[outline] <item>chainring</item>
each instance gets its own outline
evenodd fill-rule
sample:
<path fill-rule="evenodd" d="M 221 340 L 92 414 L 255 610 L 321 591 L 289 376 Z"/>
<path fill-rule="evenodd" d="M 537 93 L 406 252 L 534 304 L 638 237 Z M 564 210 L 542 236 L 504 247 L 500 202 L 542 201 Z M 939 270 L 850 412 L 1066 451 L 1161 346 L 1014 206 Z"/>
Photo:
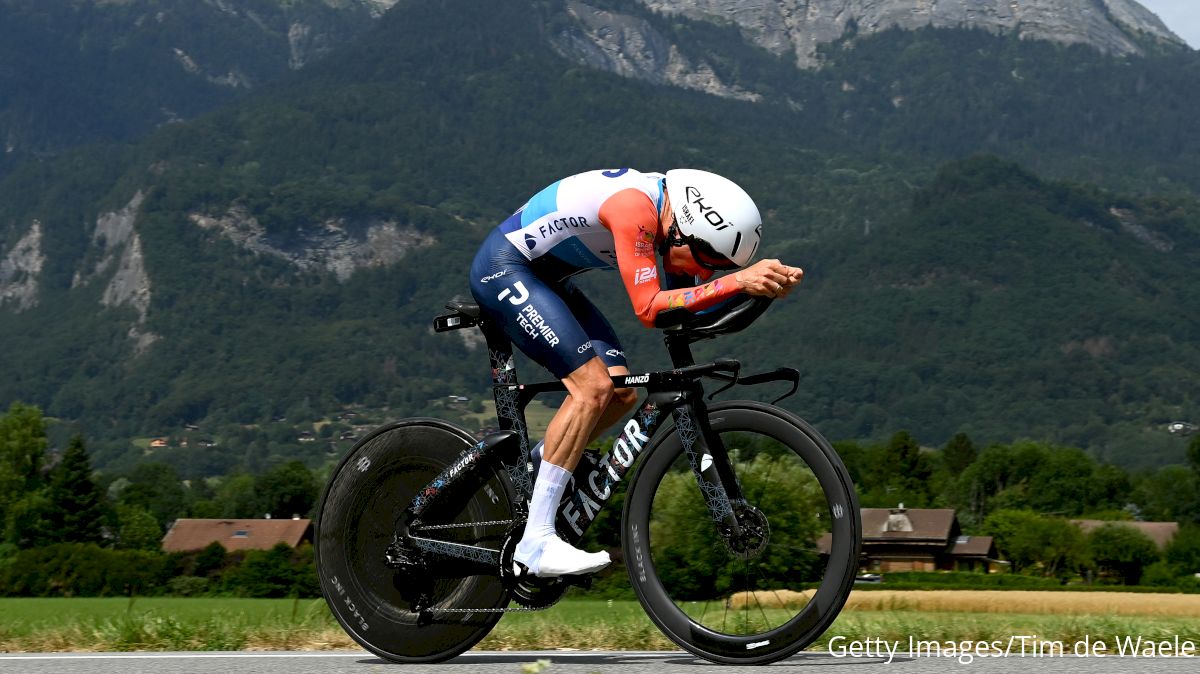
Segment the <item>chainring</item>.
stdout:
<path fill-rule="evenodd" d="M 507 532 L 504 543 L 501 549 L 500 576 L 502 581 L 509 590 L 514 601 L 523 607 L 540 609 L 550 607 L 559 601 L 571 583 L 561 578 L 539 578 L 533 577 L 519 578 L 515 571 L 513 562 L 516 548 L 524 532 L 524 521 L 511 526 Z"/>

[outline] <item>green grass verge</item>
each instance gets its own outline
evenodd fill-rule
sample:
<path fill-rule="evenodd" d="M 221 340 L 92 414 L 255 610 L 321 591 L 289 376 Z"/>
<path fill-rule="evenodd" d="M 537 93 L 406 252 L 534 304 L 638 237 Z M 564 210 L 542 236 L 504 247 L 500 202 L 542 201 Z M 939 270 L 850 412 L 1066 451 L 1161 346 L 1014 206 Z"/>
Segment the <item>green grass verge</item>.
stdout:
<path fill-rule="evenodd" d="M 122 599 L 0 599 L 0 651 L 66 651 L 295 649 L 312 650 L 358 647 L 339 629 L 322 600 L 282 600 L 159 598 Z M 811 649 L 824 650 L 835 635 L 851 640 L 878 639 L 908 643 L 908 639 L 948 641 L 993 641 L 1023 635 L 1071 644 L 1086 638 L 1116 647 L 1116 640 L 1128 636 L 1159 639 L 1182 638 L 1200 642 L 1200 625 L 1192 618 L 1123 617 L 1100 615 L 1043 615 L 933 612 L 898 609 L 893 611 L 846 611 Z M 566 600 L 544 612 L 508 614 L 479 645 L 479 649 L 675 649 L 653 625 L 636 602 L 579 600 Z"/>

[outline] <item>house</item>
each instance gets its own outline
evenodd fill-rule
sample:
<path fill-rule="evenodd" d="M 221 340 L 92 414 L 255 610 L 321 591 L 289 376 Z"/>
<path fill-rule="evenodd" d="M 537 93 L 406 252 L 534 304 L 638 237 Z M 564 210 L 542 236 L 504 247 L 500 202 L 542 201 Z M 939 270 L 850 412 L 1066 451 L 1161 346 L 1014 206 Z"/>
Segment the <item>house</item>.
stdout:
<path fill-rule="evenodd" d="M 163 438 L 155 438 L 148 444 L 152 448 L 163 448 L 168 447 L 168 443 L 167 439 Z"/>
<path fill-rule="evenodd" d="M 177 519 L 167 532 L 162 541 L 162 549 L 167 552 L 183 552 L 200 550 L 217 541 L 228 550 L 268 550 L 282 542 L 294 548 L 304 541 L 312 542 L 313 530 L 311 519 L 292 519 Z"/>
<path fill-rule="evenodd" d="M 954 509 L 907 509 L 901 504 L 896 508 L 861 508 L 863 540 L 859 566 L 865 571 L 876 572 L 928 571 L 946 570 L 991 572 L 995 566 L 1006 563 L 999 561 L 992 536 L 963 536 Z M 830 534 L 825 534 L 817 541 L 818 550 L 825 555 L 829 551 Z"/>
<path fill-rule="evenodd" d="M 1179 532 L 1179 522 L 1110 521 L 1089 519 L 1074 519 L 1070 522 L 1080 527 L 1085 535 L 1104 524 L 1116 524 L 1133 528 L 1142 532 L 1154 542 L 1160 551 L 1164 550 Z"/>

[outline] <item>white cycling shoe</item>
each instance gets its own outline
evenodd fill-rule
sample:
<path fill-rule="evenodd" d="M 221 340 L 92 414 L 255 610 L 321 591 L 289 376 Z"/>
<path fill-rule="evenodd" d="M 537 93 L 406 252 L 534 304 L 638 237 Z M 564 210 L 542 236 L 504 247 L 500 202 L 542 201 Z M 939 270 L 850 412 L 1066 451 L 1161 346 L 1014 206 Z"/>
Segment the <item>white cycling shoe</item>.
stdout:
<path fill-rule="evenodd" d="M 514 572 L 517 576 L 530 575 L 544 578 L 591 573 L 599 570 L 612 563 L 607 551 L 589 553 L 572 546 L 556 536 L 550 536 L 534 543 L 535 550 L 530 555 L 524 540 L 519 544 L 514 556 Z"/>

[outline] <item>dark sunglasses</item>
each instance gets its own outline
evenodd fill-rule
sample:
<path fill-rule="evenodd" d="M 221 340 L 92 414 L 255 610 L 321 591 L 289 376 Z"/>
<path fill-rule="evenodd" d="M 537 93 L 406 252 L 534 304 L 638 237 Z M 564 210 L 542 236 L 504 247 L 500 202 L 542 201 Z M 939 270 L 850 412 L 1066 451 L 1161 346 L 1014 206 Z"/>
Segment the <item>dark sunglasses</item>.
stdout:
<path fill-rule="evenodd" d="M 701 267 L 713 271 L 725 271 L 739 269 L 738 265 L 712 249 L 711 245 L 699 238 L 683 236 L 676 225 L 672 223 L 667 236 L 662 240 L 663 247 L 660 253 L 665 257 L 665 247 L 689 247 L 692 257 Z"/>

